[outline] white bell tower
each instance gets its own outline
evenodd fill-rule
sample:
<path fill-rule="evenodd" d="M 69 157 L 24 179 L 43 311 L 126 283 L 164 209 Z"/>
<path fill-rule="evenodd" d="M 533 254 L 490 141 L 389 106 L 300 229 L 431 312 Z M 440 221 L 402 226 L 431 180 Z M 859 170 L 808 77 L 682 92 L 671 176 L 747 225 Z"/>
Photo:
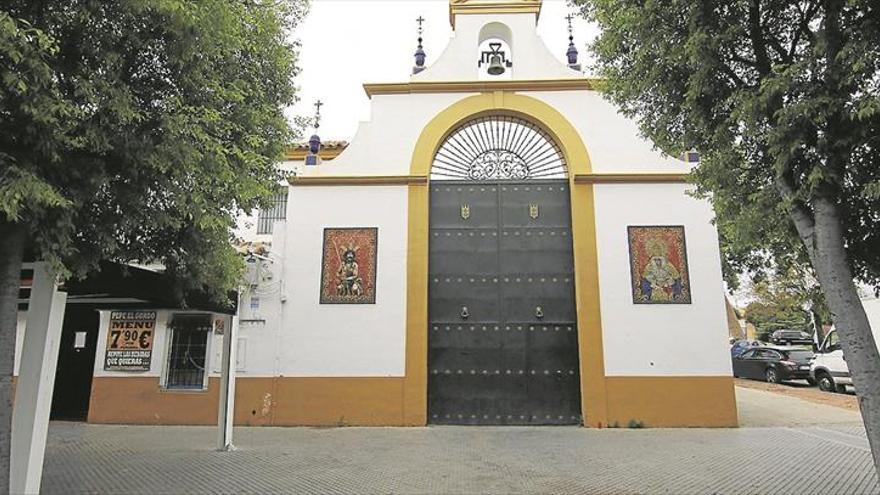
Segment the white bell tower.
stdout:
<path fill-rule="evenodd" d="M 575 79 L 582 78 L 582 73 L 559 62 L 551 53 L 537 34 L 536 28 L 542 5 L 542 0 L 449 0 L 449 16 L 454 32 L 453 37 L 440 58 L 431 65 L 411 76 L 413 82 L 469 81 Z"/>

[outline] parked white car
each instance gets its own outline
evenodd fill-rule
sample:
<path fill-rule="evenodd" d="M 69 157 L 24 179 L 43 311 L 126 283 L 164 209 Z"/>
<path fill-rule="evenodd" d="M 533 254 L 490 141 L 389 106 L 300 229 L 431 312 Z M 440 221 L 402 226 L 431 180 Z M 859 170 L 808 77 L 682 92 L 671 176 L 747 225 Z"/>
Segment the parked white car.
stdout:
<path fill-rule="evenodd" d="M 848 386 L 852 386 L 852 380 L 839 339 L 837 331 L 832 328 L 820 345 L 811 363 L 810 373 L 812 378 L 817 382 L 820 389 L 827 392 L 846 392 Z M 871 298 L 862 300 L 875 338 L 875 343 L 880 343 L 880 299 Z"/>

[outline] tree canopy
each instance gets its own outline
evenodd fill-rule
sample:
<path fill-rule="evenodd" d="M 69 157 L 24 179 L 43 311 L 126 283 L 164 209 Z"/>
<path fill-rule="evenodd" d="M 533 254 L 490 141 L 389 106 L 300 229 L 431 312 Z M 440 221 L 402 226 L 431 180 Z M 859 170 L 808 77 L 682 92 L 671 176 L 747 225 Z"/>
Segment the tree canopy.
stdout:
<path fill-rule="evenodd" d="M 860 280 L 877 286 L 880 279 L 880 170 L 880 101 L 877 75 L 880 64 L 880 8 L 874 1 L 773 1 L 645 2 L 630 0 L 578 0 L 585 15 L 599 23 L 602 33 L 593 46 L 599 74 L 608 79 L 607 93 L 629 115 L 638 116 L 642 131 L 660 148 L 676 156 L 684 150 L 697 149 L 702 157 L 694 176 L 699 192 L 712 198 L 728 274 L 808 263 L 808 253 L 787 213 L 792 206 L 810 215 L 812 199 L 818 196 L 840 197 L 839 207 L 847 228 L 844 233 L 852 269 Z M 825 28 L 828 7 L 834 9 L 838 32 L 831 34 Z M 829 35 L 842 42 L 829 44 Z"/>
<path fill-rule="evenodd" d="M 8 490 L 13 368 L 21 261 L 26 252 L 34 259 L 51 261 L 60 277 L 84 276 L 102 261 L 161 263 L 182 298 L 188 289 L 197 289 L 220 301 L 237 285 L 243 265 L 231 245 L 231 229 L 239 212 L 252 209 L 271 195 L 280 179 L 276 164 L 297 133 L 282 113 L 296 99 L 297 44 L 291 40 L 291 29 L 305 13 L 305 0 L 6 0 L 0 7 L 0 360 L 0 493 Z"/>
<path fill-rule="evenodd" d="M 52 260 L 62 273 L 82 275 L 104 259 L 163 263 L 180 282 L 215 291 L 218 298 L 236 283 L 239 265 L 229 244 L 230 229 L 239 210 L 252 208 L 270 193 L 279 176 L 275 165 L 295 135 L 282 110 L 294 102 L 297 46 L 290 39 L 290 30 L 304 12 L 304 5 L 295 1 L 163 0 L 104 2 L 82 0 L 37 2 L 12 0 L 0 11 L 2 76 L 0 119 L 0 221 L 19 224 L 27 230 L 28 244 L 36 258 Z"/>
<path fill-rule="evenodd" d="M 692 174 L 697 193 L 713 202 L 725 260 L 732 271 L 810 263 L 837 329 L 860 402 L 860 406 L 877 469 L 880 473 L 880 357 L 854 279 L 880 286 L 880 118 L 880 4 L 875 0 L 716 0 L 709 1 L 573 0 L 602 30 L 593 46 L 598 74 L 606 78 L 606 93 L 626 114 L 638 120 L 642 132 L 660 148 L 673 155 L 695 148 L 702 158 Z"/>

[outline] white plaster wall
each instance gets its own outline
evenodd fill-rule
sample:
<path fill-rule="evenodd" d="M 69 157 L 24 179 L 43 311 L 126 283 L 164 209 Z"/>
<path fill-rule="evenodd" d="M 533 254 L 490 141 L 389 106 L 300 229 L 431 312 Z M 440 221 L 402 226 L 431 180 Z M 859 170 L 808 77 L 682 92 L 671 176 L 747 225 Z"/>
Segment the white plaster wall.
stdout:
<path fill-rule="evenodd" d="M 608 101 L 597 91 L 543 91 L 522 93 L 540 100 L 555 108 L 578 130 L 589 154 L 593 173 L 661 172 L 670 173 L 688 172 L 690 165 L 676 158 L 669 156 L 654 148 L 653 143 L 641 136 L 636 122 L 622 115 L 612 103 Z"/>
<path fill-rule="evenodd" d="M 691 375 L 730 376 L 731 372 L 720 256 L 716 229 L 710 222 L 713 217 L 709 204 L 686 196 L 687 184 L 599 184 L 595 186 L 601 313 L 606 374 L 610 376 L 684 376 Z M 692 305 L 647 305 L 632 303 L 627 227 L 646 225 L 684 225 L 692 298 Z"/>
<path fill-rule="evenodd" d="M 456 102 L 473 95 L 473 93 L 417 94 L 375 95 L 372 101 L 372 120 L 361 124 L 350 146 L 333 160 L 314 167 L 302 167 L 298 173 L 302 176 L 335 176 L 404 175 L 409 174 L 414 147 L 423 129 L 436 115 Z M 637 173 L 641 172 L 676 173 L 689 171 L 690 165 L 655 149 L 650 141 L 642 137 L 635 122 L 619 113 L 614 105 L 603 98 L 597 91 L 524 91 L 519 93 L 540 100 L 555 108 L 577 129 L 589 152 L 593 173 Z"/>
<path fill-rule="evenodd" d="M 440 94 L 413 94 L 379 95 L 373 96 L 371 106 L 371 121 L 361 122 L 356 134 L 349 145 L 339 156 L 318 166 L 302 167 L 298 174 L 302 176 L 351 176 L 374 175 L 409 175 L 414 146 L 425 126 L 440 112 L 457 101 L 472 95 L 468 93 L 442 93 Z"/>
<path fill-rule="evenodd" d="M 408 186 L 310 186 L 292 187 L 289 198 L 286 246 L 283 252 L 287 301 L 284 306 L 281 333 L 276 349 L 282 376 L 403 376 L 405 367 L 406 279 L 407 218 Z M 338 305 L 320 305 L 319 301 L 322 255 L 323 231 L 327 227 L 378 227 L 376 304 Z"/>
<path fill-rule="evenodd" d="M 880 347 L 880 299 L 873 297 L 863 298 L 862 303 L 865 310 L 875 339 L 875 343 Z"/>
<path fill-rule="evenodd" d="M 260 267 L 259 284 L 245 288 L 242 293 L 239 311 L 239 332 L 237 356 L 237 370 L 239 376 L 260 377 L 276 376 L 280 372 L 279 360 L 282 355 L 279 340 L 283 325 L 283 309 L 287 299 L 287 281 L 284 277 L 284 266 L 286 259 L 284 250 L 287 221 L 274 223 L 272 241 L 269 247 L 268 260 L 261 260 Z M 300 215 L 300 212 L 291 212 L 288 201 L 288 215 Z M 218 364 L 221 357 L 217 357 Z"/>
<path fill-rule="evenodd" d="M 456 27 L 450 42 L 436 61 L 418 74 L 412 76 L 412 81 L 474 81 L 479 79 L 496 79 L 492 77 L 480 78 L 480 71 L 486 67 L 478 68 L 477 63 L 480 58 L 479 45 L 479 35 L 482 28 L 487 24 L 495 22 L 502 23 L 510 29 L 513 38 L 509 41 L 512 46 L 510 57 L 514 65 L 507 69 L 507 73 L 497 79 L 527 80 L 534 79 L 562 79 L 583 77 L 582 73 L 574 70 L 560 63 L 549 51 L 536 31 L 537 19 L 535 14 L 467 14 L 456 16 Z"/>

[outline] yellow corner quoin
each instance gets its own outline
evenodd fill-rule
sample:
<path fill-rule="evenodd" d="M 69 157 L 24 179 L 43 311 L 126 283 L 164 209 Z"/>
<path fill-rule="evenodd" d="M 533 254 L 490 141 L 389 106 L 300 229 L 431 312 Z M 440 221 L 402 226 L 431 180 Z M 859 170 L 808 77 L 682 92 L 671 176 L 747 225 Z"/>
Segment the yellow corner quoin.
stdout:
<path fill-rule="evenodd" d="M 536 15 L 536 23 L 540 13 L 542 4 L 542 0 L 450 0 L 449 5 L 449 16 L 451 26 L 455 29 L 455 15 L 480 14 L 528 14 L 532 13 Z"/>
<path fill-rule="evenodd" d="M 592 183 L 575 183 L 574 177 L 591 174 L 590 158 L 578 132 L 562 114 L 548 104 L 532 97 L 505 91 L 492 91 L 464 98 L 442 111 L 427 124 L 416 143 L 411 162 L 410 176 L 428 177 L 434 155 L 446 137 L 462 122 L 482 115 L 503 113 L 524 118 L 538 125 L 558 143 L 569 168 L 572 211 L 573 237 L 581 382 L 582 410 L 586 425 L 600 427 L 607 425 L 607 406 L 599 296 L 597 248 Z M 427 307 L 429 199 L 426 183 L 410 185 L 407 282 L 406 381 L 404 391 L 406 407 L 418 409 L 406 411 L 407 424 L 427 424 Z"/>
<path fill-rule="evenodd" d="M 447 81 L 425 82 L 387 83 L 363 83 L 364 92 L 371 98 L 375 95 L 428 93 L 475 93 L 501 91 L 600 91 L 604 83 L 604 79 L 594 78 L 573 78 L 569 79 L 515 80 L 497 81 Z"/>
<path fill-rule="evenodd" d="M 420 184 L 410 184 L 408 192 L 407 274 L 405 362 L 405 377 L 403 387 L 402 405 L 404 422 L 407 426 L 424 426 L 427 422 L 428 343 L 427 338 L 428 314 L 428 267 L 429 245 L 429 189 L 426 180 Z"/>

